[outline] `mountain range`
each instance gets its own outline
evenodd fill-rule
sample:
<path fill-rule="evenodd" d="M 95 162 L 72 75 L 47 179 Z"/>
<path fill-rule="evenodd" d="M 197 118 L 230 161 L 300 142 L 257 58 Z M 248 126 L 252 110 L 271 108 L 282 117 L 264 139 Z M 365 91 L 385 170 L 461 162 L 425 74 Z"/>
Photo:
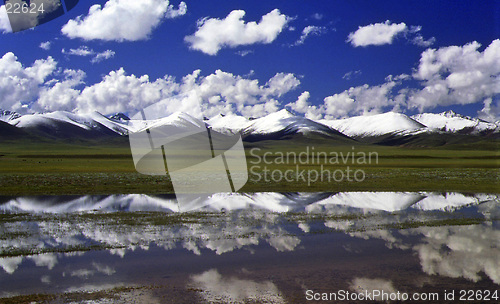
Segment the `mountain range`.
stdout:
<path fill-rule="evenodd" d="M 157 120 L 134 120 L 121 113 L 105 116 L 97 112 L 81 114 L 59 111 L 48 113 L 22 115 L 14 112 L 0 110 L 0 139 L 34 138 L 71 140 L 106 139 L 111 137 L 122 138 L 131 133 L 138 132 L 147 128 L 152 129 L 166 125 L 179 126 L 190 124 L 201 126 L 205 125 L 214 131 L 225 134 L 241 134 L 244 141 L 249 142 L 292 139 L 297 137 L 321 140 L 330 140 L 343 143 L 361 142 L 388 145 L 430 145 L 440 145 L 478 140 L 500 140 L 500 121 L 490 122 L 462 115 L 449 111 L 437 114 L 426 113 L 410 116 L 394 112 L 332 120 L 314 120 L 296 115 L 286 110 L 282 110 L 257 119 L 250 119 L 235 115 L 219 115 L 203 121 L 184 113 L 176 113 Z"/>

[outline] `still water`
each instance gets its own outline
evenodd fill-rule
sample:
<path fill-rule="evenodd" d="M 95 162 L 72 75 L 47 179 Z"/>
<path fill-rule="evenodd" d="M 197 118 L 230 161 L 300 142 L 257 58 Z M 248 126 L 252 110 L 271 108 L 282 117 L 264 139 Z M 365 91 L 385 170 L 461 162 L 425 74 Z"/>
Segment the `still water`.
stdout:
<path fill-rule="evenodd" d="M 0 298 L 40 293 L 55 294 L 83 292 L 87 295 L 119 287 L 131 287 L 136 289 L 121 290 L 111 299 L 97 296 L 91 299 L 66 301 L 77 303 L 126 303 L 134 300 L 143 303 L 303 303 L 313 296 L 350 294 L 375 296 L 374 291 L 388 295 L 426 293 L 439 297 L 438 302 L 445 302 L 445 294 L 454 293 L 455 300 L 469 290 L 489 292 L 489 303 L 498 303 L 492 296 L 500 289 L 500 195 L 483 194 L 409 192 L 346 192 L 342 193 L 281 193 L 217 194 L 198 204 L 195 212 L 181 213 L 174 197 L 164 196 L 131 195 L 65 197 L 34 197 L 0 198 L 0 212 L 3 219 L 0 223 Z M 372 300 L 386 300 L 379 296 Z"/>

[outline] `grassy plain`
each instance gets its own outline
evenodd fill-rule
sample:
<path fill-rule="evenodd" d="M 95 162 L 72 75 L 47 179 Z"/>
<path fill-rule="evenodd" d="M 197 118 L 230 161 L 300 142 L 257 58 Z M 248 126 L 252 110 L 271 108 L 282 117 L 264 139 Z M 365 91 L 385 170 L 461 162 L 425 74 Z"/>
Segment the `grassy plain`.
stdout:
<path fill-rule="evenodd" d="M 456 147 L 420 148 L 394 147 L 371 145 L 341 146 L 320 142 L 295 142 L 286 140 L 245 144 L 248 166 L 250 170 L 249 181 L 239 192 L 250 192 L 273 191 L 279 192 L 356 191 L 452 191 L 500 193 L 500 151 L 489 146 L 473 145 Z M 103 143 L 35 143 L 34 142 L 3 142 L 0 146 L 0 196 L 27 195 L 105 194 L 138 193 L 172 193 L 173 189 L 168 176 L 150 176 L 136 173 L 127 141 Z M 365 173 L 363 181 L 348 181 L 346 177 L 342 181 L 328 180 L 327 174 L 315 181 L 305 182 L 299 175 L 301 170 L 323 172 L 346 171 L 348 165 L 350 170 L 361 170 Z M 373 157 L 371 163 L 358 163 L 359 153 L 377 153 L 377 163 Z M 332 153 L 345 157 L 355 152 L 355 160 L 350 159 L 346 162 L 340 158 L 338 163 L 332 162 Z M 286 153 L 298 156 L 296 160 L 284 164 L 277 158 Z M 288 171 L 288 180 L 278 177 Z M 325 153 L 318 160 L 317 153 Z M 264 177 L 263 170 L 269 170 Z"/>

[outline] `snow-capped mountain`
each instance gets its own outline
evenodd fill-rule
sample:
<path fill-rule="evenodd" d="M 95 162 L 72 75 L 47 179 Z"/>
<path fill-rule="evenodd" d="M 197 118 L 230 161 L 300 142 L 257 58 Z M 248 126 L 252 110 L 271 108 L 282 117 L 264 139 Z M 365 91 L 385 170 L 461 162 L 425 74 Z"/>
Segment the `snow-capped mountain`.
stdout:
<path fill-rule="evenodd" d="M 307 136 L 312 134 L 345 139 L 350 139 L 348 137 L 338 131 L 318 122 L 302 117 L 296 116 L 285 109 L 271 114 L 264 117 L 252 120 L 248 126 L 241 130 L 242 135 L 248 140 L 253 141 L 261 139 L 277 139 L 282 138 L 285 136 L 299 134 Z"/>
<path fill-rule="evenodd" d="M 32 134 L 45 137 L 70 139 L 71 138 L 88 139 L 113 136 L 123 137 L 133 133 L 164 126 L 170 126 L 184 128 L 200 128 L 209 127 L 216 132 L 226 134 L 242 134 L 244 140 L 249 142 L 262 140 L 289 139 L 297 135 L 309 138 L 326 138 L 352 142 L 352 138 L 362 142 L 392 145 L 411 144 L 418 140 L 418 145 L 424 145 L 432 138 L 435 146 L 458 141 L 465 135 L 479 139 L 483 136 L 490 138 L 498 138 L 500 133 L 500 122 L 490 122 L 457 114 L 451 111 L 438 114 L 425 113 L 412 116 L 392 112 L 334 120 L 313 120 L 293 114 L 285 109 L 254 120 L 235 115 L 219 115 L 203 121 L 184 113 L 178 112 L 162 118 L 151 120 L 145 120 L 135 117 L 130 118 L 121 113 L 107 117 L 97 112 L 81 114 L 60 111 L 48 113 L 23 115 L 13 112 L 0 110 L 0 121 L 26 132 L 14 132 L 4 125 L 1 131 L 12 135 L 1 134 L 3 138 L 15 138 L 14 133 L 23 135 Z"/>
<path fill-rule="evenodd" d="M 458 114 L 452 111 L 448 111 L 437 114 L 431 113 L 416 114 L 412 116 L 413 119 L 427 126 L 432 131 L 454 132 L 464 134 L 479 134 L 484 133 L 499 132 L 500 128 L 498 124 L 485 121 L 480 119 Z"/>
<path fill-rule="evenodd" d="M 10 111 L 4 110 L 0 110 L 0 121 L 8 122 L 9 121 L 20 117 L 22 116 L 18 113 Z"/>
<path fill-rule="evenodd" d="M 127 135 L 128 129 L 125 125 L 111 120 L 97 112 L 84 115 L 79 115 L 68 112 L 59 111 L 49 113 L 24 115 L 8 121 L 10 125 L 43 135 L 48 135 L 52 137 L 71 138 L 75 136 L 80 137 L 91 137 L 111 135 Z"/>
<path fill-rule="evenodd" d="M 206 123 L 186 113 L 180 112 L 176 112 L 168 116 L 159 119 L 151 120 L 144 120 L 132 119 L 128 121 L 127 127 L 129 132 L 134 133 L 143 131 L 146 129 L 151 129 L 158 128 L 164 126 L 171 126 L 179 128 L 204 128 Z"/>
<path fill-rule="evenodd" d="M 214 130 L 224 134 L 234 134 L 241 131 L 247 127 L 251 122 L 250 120 L 242 116 L 234 115 L 224 115 L 220 114 L 213 117 L 205 122 Z"/>
<path fill-rule="evenodd" d="M 390 112 L 367 116 L 360 116 L 336 120 L 318 120 L 319 123 L 326 125 L 352 137 L 357 137 L 378 136 L 401 132 L 416 131 L 423 130 L 427 127 L 425 125 L 412 119 L 404 114 Z"/>

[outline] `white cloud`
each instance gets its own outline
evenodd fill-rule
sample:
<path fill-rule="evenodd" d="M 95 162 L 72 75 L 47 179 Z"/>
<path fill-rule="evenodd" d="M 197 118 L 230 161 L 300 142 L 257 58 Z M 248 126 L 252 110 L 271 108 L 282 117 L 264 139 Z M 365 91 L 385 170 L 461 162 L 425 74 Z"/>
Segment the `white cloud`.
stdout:
<path fill-rule="evenodd" d="M 436 39 L 433 37 L 427 40 L 424 39 L 422 35 L 418 34 L 410 41 L 415 45 L 423 47 L 428 47 L 435 43 Z"/>
<path fill-rule="evenodd" d="M 86 46 L 81 46 L 77 49 L 69 49 L 68 51 L 63 48 L 62 51 L 63 54 L 77 56 L 94 56 L 91 60 L 92 63 L 97 63 L 111 58 L 115 56 L 115 52 L 111 50 L 108 50 L 98 53 L 92 49 L 91 49 Z"/>
<path fill-rule="evenodd" d="M 242 57 L 244 57 L 250 54 L 255 53 L 251 50 L 243 50 L 236 52 L 236 54 Z"/>
<path fill-rule="evenodd" d="M 87 74 L 80 70 L 64 70 L 64 79 L 60 81 L 51 81 L 47 83 L 40 89 L 38 98 L 31 108 L 32 110 L 39 111 L 54 111 L 59 110 L 72 111 L 74 106 L 74 102 L 80 94 L 80 90 L 74 89 L 79 85 L 84 84 L 83 80 Z"/>
<path fill-rule="evenodd" d="M 324 113 L 327 118 L 335 118 L 346 117 L 354 115 L 362 115 L 378 113 L 389 107 L 395 107 L 398 103 L 393 100 L 391 96 L 392 89 L 399 83 L 396 81 L 391 79 L 381 85 L 371 86 L 367 84 L 360 86 L 350 88 L 340 93 L 329 96 L 324 99 Z"/>
<path fill-rule="evenodd" d="M 164 19 L 169 18 L 174 18 L 186 14 L 187 10 L 187 5 L 183 2 L 179 3 L 179 8 L 175 10 L 168 0 L 144 0 L 140 1 L 132 0 L 109 0 L 103 7 L 97 4 L 90 7 L 88 15 L 84 17 L 81 16 L 66 23 L 61 30 L 63 34 L 71 38 L 81 38 L 85 40 L 92 40 L 96 39 L 110 41 L 134 41 L 147 39 L 155 28 L 161 24 Z"/>
<path fill-rule="evenodd" d="M 51 46 L 51 42 L 49 41 L 44 42 L 40 43 L 39 47 L 45 50 L 50 50 Z"/>
<path fill-rule="evenodd" d="M 168 111 L 165 115 L 178 111 L 186 111 L 200 104 L 204 111 L 203 115 L 210 117 L 220 113 L 227 114 L 235 113 L 247 116 L 260 117 L 279 110 L 280 101 L 276 100 L 297 87 L 301 82 L 292 74 L 278 73 L 264 84 L 259 84 L 258 80 L 247 78 L 218 70 L 214 73 L 207 76 L 200 76 L 201 72 L 197 70 L 176 82 L 173 77 L 169 76 L 151 81 L 148 75 L 138 76 L 126 74 L 125 70 L 121 68 L 108 74 L 98 83 L 84 87 L 80 91 L 77 87 L 83 85 L 85 73 L 81 71 L 65 70 L 63 80 L 53 80 L 41 82 L 34 86 L 33 92 L 38 92 L 30 98 L 37 101 L 30 108 L 36 111 L 45 111 L 64 110 L 76 112 L 84 112 L 98 111 L 105 114 L 120 112 L 134 112 L 156 103 L 163 105 Z"/>
<path fill-rule="evenodd" d="M 286 105 L 286 106 L 291 108 L 293 111 L 300 113 L 306 113 L 310 105 L 308 101 L 310 97 L 310 93 L 308 91 L 304 91 L 298 98 L 294 103 L 290 103 Z"/>
<path fill-rule="evenodd" d="M 392 23 L 388 20 L 383 23 L 377 23 L 359 27 L 357 31 L 350 33 L 347 40 L 349 42 L 355 47 L 363 46 L 364 47 L 371 45 L 379 45 L 392 44 L 395 38 L 403 34 L 409 43 L 422 47 L 428 47 L 435 42 L 434 36 L 427 40 L 419 33 L 423 27 L 419 26 L 412 26 L 408 27 L 404 22 L 398 24 Z"/>
<path fill-rule="evenodd" d="M 319 36 L 327 32 L 327 28 L 323 26 L 315 26 L 309 25 L 311 26 L 306 26 L 303 30 L 300 38 L 295 42 L 295 46 L 303 44 L 308 37 L 312 35 L 317 36 Z"/>
<path fill-rule="evenodd" d="M 67 51 L 63 48 L 61 52 L 64 54 L 68 55 L 81 56 L 89 56 L 95 54 L 95 52 L 91 49 L 90 49 L 86 46 L 82 46 L 77 49 L 69 49 L 69 51 Z"/>
<path fill-rule="evenodd" d="M 414 78 L 421 81 L 423 89 L 411 91 L 408 102 L 410 107 L 417 108 L 421 110 L 438 106 L 447 106 L 457 104 L 469 104 L 481 102 L 500 94 L 500 40 L 496 39 L 481 52 L 479 43 L 474 42 L 461 46 L 452 46 L 435 49 L 428 49 L 422 53 L 419 65 L 413 75 Z"/>
<path fill-rule="evenodd" d="M 500 40 L 496 39 L 481 52 L 479 43 L 475 42 L 460 46 L 452 46 L 435 49 L 428 49 L 421 54 L 419 66 L 415 70 L 412 76 L 404 74 L 394 77 L 388 76 L 385 83 L 371 86 L 367 84 L 356 87 L 352 87 L 340 93 L 334 94 L 325 98 L 324 103 L 317 108 L 316 112 L 331 118 L 345 117 L 355 115 L 376 113 L 389 110 L 400 111 L 417 108 L 420 112 L 440 106 L 447 106 L 484 103 L 484 107 L 478 113 L 479 117 L 489 121 L 494 121 L 499 119 L 498 97 L 500 93 Z M 410 88 L 406 87 L 396 90 L 403 82 L 409 80 L 415 80 L 420 82 L 420 86 Z M 344 77 L 350 77 L 349 73 Z"/>
<path fill-rule="evenodd" d="M 484 102 L 484 107 L 479 111 L 478 112 L 478 117 L 484 120 L 492 122 L 500 120 L 500 106 L 498 100 L 498 99 L 493 100 L 492 98 L 487 98 Z"/>
<path fill-rule="evenodd" d="M 33 102 L 38 96 L 39 90 L 39 86 L 43 84 L 48 76 L 55 71 L 57 63 L 52 57 L 35 61 L 33 65 L 29 67 L 25 67 L 18 61 L 16 56 L 12 53 L 8 51 L 0 60 L 0 108 L 17 111 L 21 111 L 24 105 Z"/>
<path fill-rule="evenodd" d="M 317 20 L 321 20 L 323 17 L 323 15 L 319 13 L 316 13 L 312 15 L 312 18 Z"/>
<path fill-rule="evenodd" d="M 108 50 L 98 53 L 95 56 L 91 61 L 92 63 L 96 63 L 100 62 L 104 60 L 107 60 L 113 57 L 114 57 L 115 53 L 114 51 L 108 49 Z"/>
<path fill-rule="evenodd" d="M 392 44 L 395 37 L 399 34 L 404 33 L 407 29 L 406 23 L 398 23 L 400 24 L 392 23 L 388 20 L 383 23 L 378 23 L 372 24 L 365 26 L 359 27 L 357 31 L 349 34 L 347 41 L 356 47 L 362 46 L 377 45 Z"/>
<path fill-rule="evenodd" d="M 350 71 L 344 74 L 345 75 L 341 78 L 345 80 L 350 80 L 354 77 L 356 77 L 362 74 L 362 71 L 360 70 L 356 70 L 354 71 Z"/>
<path fill-rule="evenodd" d="M 185 37 L 185 41 L 189 44 L 191 49 L 198 50 L 210 55 L 216 55 L 218 51 L 225 47 L 233 48 L 242 45 L 249 45 L 257 43 L 269 44 L 274 41 L 285 27 L 289 21 L 289 17 L 280 13 L 279 9 L 274 10 L 263 16 L 259 23 L 255 22 L 250 22 L 246 23 L 243 19 L 245 15 L 245 11 L 241 10 L 233 10 L 225 19 L 209 18 L 201 19 L 198 23 L 198 29 L 193 35 Z"/>
<path fill-rule="evenodd" d="M 7 33 L 12 32 L 12 30 L 8 16 L 7 11 L 6 13 L 5 5 L 1 5 L 0 8 L 0 33 Z"/>

